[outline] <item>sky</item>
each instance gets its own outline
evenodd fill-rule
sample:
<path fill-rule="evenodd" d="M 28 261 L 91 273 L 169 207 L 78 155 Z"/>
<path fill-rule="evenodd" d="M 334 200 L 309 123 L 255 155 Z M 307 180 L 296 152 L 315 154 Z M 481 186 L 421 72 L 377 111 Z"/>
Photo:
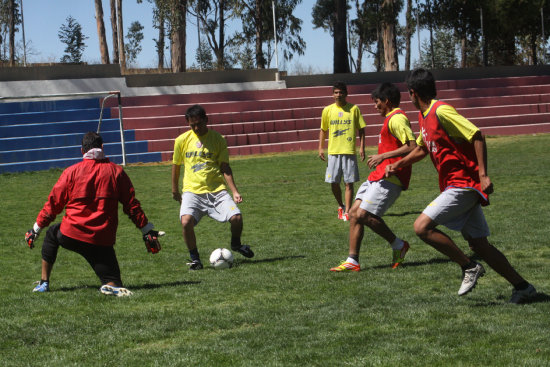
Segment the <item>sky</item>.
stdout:
<path fill-rule="evenodd" d="M 23 2 L 24 29 L 27 46 L 27 62 L 33 63 L 44 62 L 59 62 L 65 46 L 58 38 L 60 27 L 66 23 L 67 17 L 72 16 L 81 26 L 84 35 L 88 37 L 85 41 L 86 47 L 83 54 L 83 61 L 95 64 L 100 63 L 100 56 L 95 15 L 95 0 L 15 0 Z M 329 33 L 321 29 L 314 29 L 311 19 L 311 10 L 316 0 L 303 0 L 295 11 L 295 15 L 302 20 L 302 37 L 306 43 L 305 55 L 296 55 L 289 63 L 282 60 L 282 51 L 279 45 L 279 69 L 294 74 L 299 70 L 308 70 L 315 74 L 332 73 L 332 62 L 333 40 Z M 146 0 L 139 4 L 134 0 L 123 0 L 123 22 L 126 36 L 128 28 L 133 21 L 139 21 L 144 28 L 143 33 L 142 50 L 137 59 L 136 67 L 147 68 L 155 68 L 157 64 L 155 45 L 153 40 L 159 34 L 152 24 L 152 5 Z M 195 53 L 198 42 L 198 37 L 195 19 L 188 17 L 187 30 L 187 67 L 196 64 Z M 104 19 L 110 56 L 111 57 L 110 7 L 109 0 L 103 0 Z M 412 40 L 412 64 L 418 57 L 418 41 L 415 34 Z M 373 71 L 372 60 L 364 55 L 363 71 Z M 16 36 L 16 42 L 23 39 L 21 30 Z M 401 70 L 405 64 L 402 56 L 399 61 Z M 275 68 L 275 59 L 269 67 Z M 167 51 L 165 65 L 169 63 Z M 239 28 L 235 20 L 234 30 Z"/>

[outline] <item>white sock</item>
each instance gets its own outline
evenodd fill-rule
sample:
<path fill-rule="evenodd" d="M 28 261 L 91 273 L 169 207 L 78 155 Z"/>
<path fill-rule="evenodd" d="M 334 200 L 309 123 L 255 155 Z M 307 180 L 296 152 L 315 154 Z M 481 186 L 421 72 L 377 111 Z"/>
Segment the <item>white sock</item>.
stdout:
<path fill-rule="evenodd" d="M 403 248 L 404 244 L 404 243 L 400 238 L 396 237 L 395 239 L 390 245 L 393 250 L 400 250 Z"/>
<path fill-rule="evenodd" d="M 347 262 L 349 262 L 355 265 L 359 265 L 359 263 L 354 259 L 350 257 L 348 257 L 346 261 Z"/>

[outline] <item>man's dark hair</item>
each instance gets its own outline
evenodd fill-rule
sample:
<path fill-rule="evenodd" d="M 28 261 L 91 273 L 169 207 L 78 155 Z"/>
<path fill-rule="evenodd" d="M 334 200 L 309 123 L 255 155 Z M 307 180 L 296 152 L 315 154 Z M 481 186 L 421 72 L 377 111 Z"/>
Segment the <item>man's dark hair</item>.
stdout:
<path fill-rule="evenodd" d="M 417 68 L 411 72 L 408 76 L 406 80 L 407 88 L 414 91 L 423 102 L 428 102 L 436 97 L 437 93 L 436 89 L 435 80 L 431 72 L 425 69 L 421 68 Z"/>
<path fill-rule="evenodd" d="M 386 101 L 387 100 L 391 103 L 393 107 L 398 107 L 400 103 L 401 95 L 399 89 L 393 84 L 388 82 L 384 82 L 377 87 L 371 94 L 372 99 L 378 99 L 382 101 Z"/>
<path fill-rule="evenodd" d="M 336 81 L 333 85 L 333 91 L 337 89 L 338 89 L 345 92 L 346 96 L 348 94 L 347 87 L 347 86 L 344 82 L 340 81 Z"/>
<path fill-rule="evenodd" d="M 94 148 L 101 148 L 103 144 L 103 140 L 102 138 L 98 133 L 94 132 L 88 132 L 83 136 L 82 141 L 82 149 L 84 153 L 85 153 Z"/>
<path fill-rule="evenodd" d="M 205 109 L 201 106 L 197 104 L 188 108 L 185 114 L 186 120 L 188 120 L 191 118 L 199 118 L 200 120 L 205 119 L 207 118 Z"/>

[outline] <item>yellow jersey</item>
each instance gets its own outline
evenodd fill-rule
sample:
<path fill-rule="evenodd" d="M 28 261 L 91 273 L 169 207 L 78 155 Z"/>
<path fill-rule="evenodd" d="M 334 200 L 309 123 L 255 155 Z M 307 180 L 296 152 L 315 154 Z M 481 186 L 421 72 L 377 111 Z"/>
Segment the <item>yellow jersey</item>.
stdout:
<path fill-rule="evenodd" d="M 216 131 L 209 129 L 204 136 L 198 136 L 191 130 L 182 134 L 175 140 L 173 158 L 173 164 L 178 165 L 184 165 L 183 186 L 182 192 L 191 192 L 197 194 L 209 193 L 227 189 L 223 175 L 219 168 L 222 163 L 229 163 L 229 155 L 225 139 Z"/>
<path fill-rule="evenodd" d="M 357 130 L 364 128 L 366 125 L 358 107 L 348 102 L 343 108 L 334 103 L 324 108 L 322 114 L 321 129 L 324 131 L 329 131 L 328 148 L 328 154 L 334 155 L 341 154 L 356 154 L 356 140 Z"/>

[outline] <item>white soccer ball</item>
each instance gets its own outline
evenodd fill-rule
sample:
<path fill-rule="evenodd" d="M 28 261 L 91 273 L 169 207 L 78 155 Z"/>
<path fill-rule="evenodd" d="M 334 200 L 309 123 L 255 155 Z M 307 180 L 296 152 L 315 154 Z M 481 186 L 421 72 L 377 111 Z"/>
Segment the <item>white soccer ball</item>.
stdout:
<path fill-rule="evenodd" d="M 225 248 L 218 248 L 213 251 L 210 256 L 210 264 L 216 269 L 221 269 L 232 268 L 234 260 L 231 251 Z"/>

